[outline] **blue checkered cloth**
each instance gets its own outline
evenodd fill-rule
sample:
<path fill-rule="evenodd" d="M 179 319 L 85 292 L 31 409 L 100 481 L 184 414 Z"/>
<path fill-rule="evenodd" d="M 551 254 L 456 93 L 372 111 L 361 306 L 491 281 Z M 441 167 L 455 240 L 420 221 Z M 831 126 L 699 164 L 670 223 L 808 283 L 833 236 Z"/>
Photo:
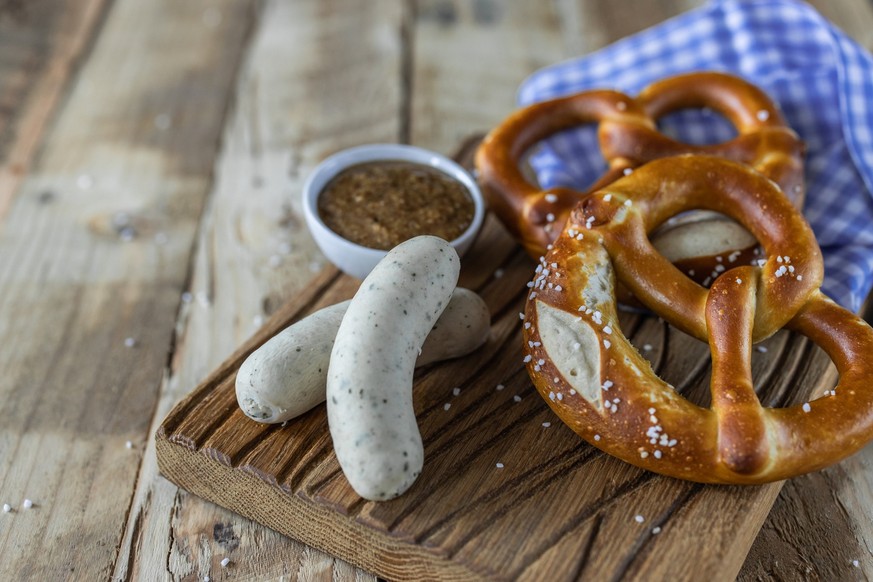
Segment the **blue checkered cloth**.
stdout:
<path fill-rule="evenodd" d="M 824 292 L 843 306 L 857 312 L 873 284 L 873 77 L 873 57 L 808 5 L 788 0 L 717 0 L 611 45 L 588 56 L 556 64 L 536 72 L 522 83 L 518 96 L 521 106 L 593 88 L 613 88 L 634 96 L 647 85 L 664 77 L 697 70 L 717 70 L 739 75 L 765 90 L 779 105 L 786 118 L 808 146 L 805 162 L 807 196 L 804 212 L 812 226 L 823 252 L 825 267 Z M 558 133 L 542 143 L 529 160 L 543 188 L 566 186 L 583 189 L 605 170 L 593 125 Z M 725 119 L 704 109 L 679 111 L 664 117 L 658 124 L 664 132 L 679 140 L 699 144 L 729 140 L 736 132 Z"/>

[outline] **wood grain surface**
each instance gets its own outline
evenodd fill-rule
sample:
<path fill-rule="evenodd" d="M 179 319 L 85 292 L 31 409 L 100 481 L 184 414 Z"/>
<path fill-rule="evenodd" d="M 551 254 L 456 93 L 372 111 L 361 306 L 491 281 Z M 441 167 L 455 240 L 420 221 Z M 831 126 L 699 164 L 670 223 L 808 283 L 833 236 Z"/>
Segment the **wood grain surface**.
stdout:
<path fill-rule="evenodd" d="M 408 141 L 447 153 L 466 135 L 487 130 L 513 109 L 516 86 L 538 67 L 585 53 L 702 3 L 698 0 L 556 0 L 534 3 L 517 0 L 382 0 L 374 3 L 333 0 L 189 0 L 185 2 L 124 0 L 4 0 L 0 6 L 0 343 L 0 499 L 16 509 L 0 516 L 0 580 L 86 579 L 195 580 L 247 579 L 365 580 L 370 574 L 190 494 L 158 476 L 152 436 L 167 412 L 288 300 L 304 290 L 325 264 L 302 224 L 298 200 L 301 181 L 321 158 L 343 147 L 371 141 Z M 870 447 L 837 467 L 792 481 L 784 488 L 738 576 L 742 580 L 855 580 L 873 574 L 873 451 Z M 813 1 L 815 7 L 867 47 L 873 46 L 873 4 L 869 0 Z M 36 503 L 30 511 L 20 508 L 25 497 Z"/>
<path fill-rule="evenodd" d="M 377 503 L 363 501 L 349 486 L 334 456 L 323 405 L 284 426 L 258 424 L 244 416 L 236 404 L 234 381 L 239 364 L 254 348 L 307 313 L 349 298 L 360 282 L 330 270 L 277 312 L 259 332 L 170 413 L 156 434 L 160 472 L 183 488 L 392 580 L 499 579 L 503 580 L 670 579 L 693 573 L 705 578 L 734 578 L 782 484 L 757 487 L 712 487 L 666 478 L 632 467 L 587 445 L 557 420 L 533 388 L 522 363 L 520 313 L 534 264 L 492 217 L 463 264 L 459 285 L 478 291 L 492 313 L 492 334 L 485 346 L 470 356 L 427 368 L 417 375 L 415 408 L 425 445 L 425 468 L 414 486 L 396 501 Z M 826 355 L 802 337 L 780 332 L 754 353 L 753 372 L 762 402 L 770 407 L 795 404 L 832 387 L 836 377 Z M 710 360 L 708 347 L 652 316 L 625 313 L 620 325 L 664 379 L 701 406 L 709 403 Z M 461 151 L 472 151 L 475 141 Z"/>

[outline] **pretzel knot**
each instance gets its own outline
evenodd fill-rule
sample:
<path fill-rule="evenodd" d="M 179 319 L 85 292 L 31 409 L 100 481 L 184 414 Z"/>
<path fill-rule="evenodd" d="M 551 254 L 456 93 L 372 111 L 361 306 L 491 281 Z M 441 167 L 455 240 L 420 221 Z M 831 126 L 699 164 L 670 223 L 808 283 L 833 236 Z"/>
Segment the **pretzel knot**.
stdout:
<path fill-rule="evenodd" d="M 774 183 L 744 165 L 711 156 L 685 155 L 654 161 L 583 199 L 570 214 L 567 224 L 537 269 L 525 312 L 526 362 L 535 385 L 561 419 L 587 441 L 610 454 L 654 472 L 699 482 L 752 484 L 779 480 L 827 466 L 858 450 L 873 437 L 873 390 L 869 385 L 873 331 L 863 320 L 833 303 L 819 291 L 823 273 L 821 254 L 808 223 Z M 692 404 L 656 375 L 619 329 L 614 290 L 617 281 L 626 285 L 649 308 L 675 326 L 709 344 L 712 353 L 711 410 Z M 708 291 L 687 277 L 655 250 L 647 236 L 668 217 L 694 207 L 720 212 L 737 220 L 760 241 L 768 256 L 754 265 L 729 263 Z M 750 366 L 752 345 L 784 327 L 806 335 L 830 356 L 840 374 L 838 387 L 812 402 L 787 408 L 762 408 L 753 387 Z"/>
<path fill-rule="evenodd" d="M 533 257 L 541 256 L 556 237 L 578 201 L 649 161 L 685 153 L 711 154 L 747 164 L 775 182 L 800 208 L 803 199 L 802 144 L 796 134 L 787 126 L 775 105 L 761 90 L 737 77 L 720 73 L 708 72 L 675 76 L 650 85 L 635 99 L 617 91 L 596 90 L 535 104 L 517 111 L 491 132 L 477 151 L 476 164 L 486 197 L 497 216 Z M 519 165 L 527 151 L 538 142 L 562 130 L 589 123 L 598 123 L 598 140 L 608 168 L 586 192 L 565 188 L 542 189 L 528 181 Z M 715 256 L 732 253 L 745 259 L 750 258 L 754 239 L 734 223 L 709 217 L 701 224 L 702 214 L 697 213 L 666 225 L 655 244 L 675 262 L 681 261 L 686 270 L 697 270 L 701 281 L 714 265 Z M 710 108 L 725 116 L 739 132 L 734 139 L 719 144 L 699 146 L 678 142 L 659 132 L 655 122 L 664 115 L 684 108 Z"/>

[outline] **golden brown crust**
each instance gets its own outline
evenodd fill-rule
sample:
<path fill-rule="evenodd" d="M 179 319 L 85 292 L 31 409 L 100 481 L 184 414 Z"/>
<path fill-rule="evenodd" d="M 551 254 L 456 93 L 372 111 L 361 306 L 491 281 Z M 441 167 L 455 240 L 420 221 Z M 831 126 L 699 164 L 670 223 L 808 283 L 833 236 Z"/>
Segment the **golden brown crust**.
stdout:
<path fill-rule="evenodd" d="M 873 391 L 867 359 L 873 348 L 873 331 L 864 321 L 828 300 L 819 290 L 823 272 L 821 255 L 808 224 L 773 183 L 746 166 L 711 156 L 685 155 L 648 163 L 630 175 L 587 197 L 574 211 L 550 251 L 541 260 L 526 307 L 524 336 L 528 370 L 536 387 L 560 418 L 583 438 L 607 452 L 651 471 L 700 482 L 751 484 L 779 480 L 827 466 L 858 450 L 873 437 Z M 708 290 L 694 283 L 654 251 L 647 235 L 667 216 L 690 208 L 708 208 L 736 218 L 758 238 L 768 255 L 762 266 L 729 267 Z M 647 307 L 674 325 L 710 344 L 713 360 L 712 409 L 698 408 L 661 380 L 619 330 L 614 293 L 616 282 L 625 283 Z M 752 385 L 750 363 L 752 343 L 770 335 L 784 325 L 807 336 L 829 354 L 841 375 L 838 387 L 814 401 L 784 409 L 762 408 Z"/>
<path fill-rule="evenodd" d="M 803 146 L 796 134 L 787 126 L 777 108 L 764 92 L 742 79 L 722 73 L 704 72 L 675 76 L 650 85 L 635 99 L 617 91 L 605 90 L 589 91 L 529 106 L 514 113 L 488 135 L 477 152 L 476 163 L 482 188 L 492 210 L 533 257 L 540 257 L 557 236 L 575 204 L 584 197 L 623 176 L 624 172 L 656 159 L 688 153 L 710 154 L 750 165 L 778 184 L 799 208 L 802 204 L 804 191 L 802 165 Z M 598 140 L 609 168 L 586 193 L 560 187 L 545 191 L 527 181 L 519 167 L 522 158 L 534 144 L 559 131 L 588 123 L 598 124 Z M 672 139 L 657 130 L 656 119 L 670 112 L 688 107 L 708 107 L 722 114 L 735 125 L 739 136 L 724 143 L 705 146 L 689 145 Z M 716 256 L 751 250 L 737 242 L 714 255 L 694 255 L 701 266 L 692 277 L 702 282 L 717 263 Z M 679 230 L 662 235 L 683 238 Z"/>

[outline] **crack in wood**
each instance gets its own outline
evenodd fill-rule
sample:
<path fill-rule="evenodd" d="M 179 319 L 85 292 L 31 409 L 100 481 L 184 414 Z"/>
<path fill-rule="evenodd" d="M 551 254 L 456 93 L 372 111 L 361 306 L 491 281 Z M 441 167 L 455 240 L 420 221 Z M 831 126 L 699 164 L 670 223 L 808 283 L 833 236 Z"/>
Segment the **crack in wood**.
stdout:
<path fill-rule="evenodd" d="M 640 471 L 638 475 L 619 485 L 613 491 L 598 499 L 572 516 L 560 527 L 555 530 L 551 535 L 544 537 L 543 541 L 521 559 L 520 564 L 531 564 L 549 548 L 559 543 L 560 540 L 574 531 L 594 516 L 603 512 L 621 498 L 646 485 L 659 476 L 651 472 Z M 521 570 L 513 572 L 510 577 L 515 579 L 522 573 L 524 565 Z"/>
<path fill-rule="evenodd" d="M 415 36 L 416 4 L 414 0 L 401 0 L 401 17 L 399 34 L 401 47 L 400 58 L 399 84 L 400 88 L 398 143 L 405 144 L 411 144 L 412 120 L 412 115 L 415 67 L 414 58 Z"/>
<path fill-rule="evenodd" d="M 663 528 L 678 510 L 690 504 L 692 500 L 704 490 L 704 485 L 697 483 L 687 483 L 687 490 L 673 501 L 669 506 L 657 519 L 652 522 L 651 527 L 647 527 L 641 535 L 636 538 L 630 550 L 625 553 L 619 565 L 615 570 L 611 582 L 618 582 L 623 579 L 643 578 L 645 574 L 635 577 L 631 569 L 634 564 L 642 561 L 652 541 L 660 534 L 654 534 L 652 530 L 656 527 Z"/>

